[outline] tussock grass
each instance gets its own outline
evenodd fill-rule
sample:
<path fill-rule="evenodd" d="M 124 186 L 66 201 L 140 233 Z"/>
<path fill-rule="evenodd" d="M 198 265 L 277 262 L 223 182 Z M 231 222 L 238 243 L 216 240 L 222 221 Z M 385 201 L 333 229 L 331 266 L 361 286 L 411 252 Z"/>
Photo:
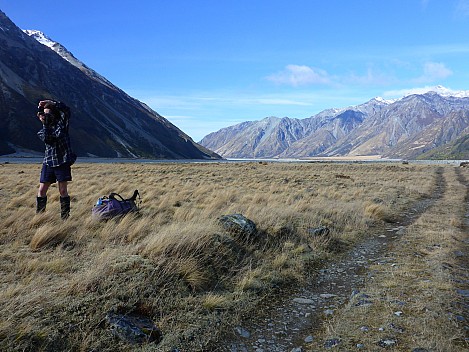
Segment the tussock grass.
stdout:
<path fill-rule="evenodd" d="M 145 349 L 166 351 L 175 346 L 188 351 L 207 350 L 223 331 L 248 314 L 254 314 L 257 303 L 273 294 L 274 290 L 297 286 L 325 262 L 340 254 L 342 250 L 370 234 L 370 229 L 382 226 L 416 201 L 431 194 L 434 184 L 434 168 L 430 166 L 375 164 L 292 164 L 270 163 L 150 164 L 77 164 L 73 168 L 74 181 L 68 186 L 72 199 L 71 216 L 66 222 L 60 221 L 58 189 L 51 186 L 46 213 L 35 215 L 35 201 L 40 165 L 7 164 L 1 166 L 0 229 L 0 307 L 3 319 L 0 323 L 0 350 L 41 350 L 54 351 L 73 350 L 126 351 L 140 348 L 115 340 L 104 322 L 108 311 L 145 314 L 163 330 L 164 340 L 158 347 L 147 345 Z M 138 188 L 142 197 L 142 207 L 139 215 L 105 222 L 91 220 L 91 209 L 99 196 L 115 192 L 128 197 Z M 240 213 L 256 223 L 260 236 L 248 242 L 226 233 L 216 221 L 221 215 Z M 330 237 L 313 237 L 309 230 L 321 226 L 330 227 Z M 457 217 L 451 223 L 458 224 Z"/>
<path fill-rule="evenodd" d="M 352 300 L 329 321 L 323 334 L 311 348 L 321 348 L 321 342 L 327 339 L 340 337 L 342 342 L 335 350 L 348 351 L 356 349 L 356 344 L 363 344 L 365 350 L 380 350 L 377 343 L 382 339 L 392 339 L 398 342 L 391 350 L 396 351 L 409 351 L 420 348 L 432 351 L 455 352 L 469 349 L 462 333 L 463 329 L 456 317 L 460 312 L 460 298 L 455 294 L 460 282 L 458 275 L 467 275 L 467 257 L 460 259 L 455 254 L 465 247 L 463 240 L 467 239 L 467 231 L 463 220 L 467 214 L 467 188 L 458 175 L 464 172 L 452 167 L 444 168 L 442 186 L 442 196 L 410 226 L 406 230 L 406 234 L 396 242 L 389 256 L 394 258 L 393 262 L 371 266 L 370 271 L 374 274 L 362 291 L 370 296 L 374 304 L 358 308 Z M 465 172 L 465 180 L 469 180 L 469 174 Z M 465 266 L 461 266 L 460 260 L 465 260 Z M 362 327 L 368 328 L 363 332 Z"/>

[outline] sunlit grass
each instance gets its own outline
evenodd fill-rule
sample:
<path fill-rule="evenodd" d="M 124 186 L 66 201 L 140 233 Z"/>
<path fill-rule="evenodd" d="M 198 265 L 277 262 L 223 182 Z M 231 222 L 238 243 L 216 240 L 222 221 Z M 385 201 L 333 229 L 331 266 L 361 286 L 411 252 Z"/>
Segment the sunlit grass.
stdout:
<path fill-rule="evenodd" d="M 68 186 L 72 201 L 70 218 L 64 222 L 60 219 L 60 206 L 57 186 L 50 187 L 46 213 L 35 215 L 35 202 L 40 165 L 7 164 L 0 167 L 1 187 L 0 267 L 2 291 L 0 297 L 1 316 L 9 318 L 0 324 L 1 350 L 14 348 L 54 350 L 128 350 L 126 345 L 116 343 L 102 322 L 110 310 L 133 312 L 145 307 L 145 311 L 160 327 L 165 335 L 161 348 L 186 343 L 186 351 L 195 347 L 190 340 L 181 339 L 185 331 L 196 327 L 205 331 L 204 343 L 254 308 L 257 301 L 270 295 L 272 287 L 292 288 L 292 283 L 300 284 L 317 264 L 337 254 L 328 244 L 333 240 L 349 246 L 369 235 L 370 226 L 381 226 L 397 217 L 399 213 L 432 192 L 435 176 L 433 166 L 374 164 L 294 164 L 270 163 L 140 164 L 77 164 L 73 166 L 73 182 Z M 91 210 L 98 197 L 114 192 L 129 198 L 136 188 L 141 192 L 142 204 L 140 214 L 103 222 L 91 219 Z M 255 222 L 259 233 L 255 238 L 245 241 L 224 231 L 217 221 L 221 215 L 240 213 Z M 329 237 L 313 237 L 308 230 L 325 225 L 330 229 Z M 233 312 L 220 320 L 216 313 L 220 310 Z M 460 224 L 456 218 L 451 224 Z"/>
<path fill-rule="evenodd" d="M 316 351 L 321 342 L 329 338 L 340 336 L 342 341 L 338 350 L 343 351 L 353 350 L 359 342 L 367 350 L 378 350 L 377 342 L 381 339 L 392 337 L 399 342 L 391 350 L 400 351 L 410 351 L 419 348 L 434 351 L 456 352 L 466 350 L 468 346 L 463 331 L 452 314 L 458 314 L 458 298 L 455 293 L 460 281 L 457 274 L 467 275 L 467 257 L 459 258 L 455 255 L 464 245 L 463 241 L 467 236 L 464 220 L 467 210 L 467 193 L 466 184 L 458 179 L 457 173 L 464 173 L 461 169 L 445 168 L 443 175 L 443 180 L 441 184 L 441 197 L 412 224 L 406 230 L 406 235 L 397 241 L 391 250 L 394 258 L 392 263 L 370 266 L 373 276 L 362 289 L 374 303 L 369 306 L 356 308 L 354 300 L 336 313 L 311 348 Z M 375 206 L 365 208 L 370 215 L 384 218 Z M 469 175 L 466 171 L 463 180 L 469 181 Z M 405 332 L 396 332 L 396 327 L 402 328 Z M 367 333 L 362 332 L 361 327 L 367 327 Z M 403 315 L 397 316 L 395 311 L 401 311 Z M 462 260 L 466 264 L 461 266 Z M 422 194 L 427 193 L 421 189 Z"/>

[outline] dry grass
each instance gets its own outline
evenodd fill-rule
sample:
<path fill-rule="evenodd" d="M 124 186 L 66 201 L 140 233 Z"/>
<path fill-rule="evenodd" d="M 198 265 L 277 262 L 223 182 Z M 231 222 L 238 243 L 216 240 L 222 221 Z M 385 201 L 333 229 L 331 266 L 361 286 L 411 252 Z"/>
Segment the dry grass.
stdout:
<path fill-rule="evenodd" d="M 393 219 L 416 200 L 430 195 L 434 181 L 434 167 L 390 164 L 332 164 L 230 163 L 180 164 L 78 164 L 73 167 L 74 180 L 68 188 L 72 197 L 71 218 L 65 222 L 60 221 L 58 189 L 53 185 L 50 191 L 46 214 L 35 215 L 35 197 L 40 165 L 0 164 L 1 189 L 0 242 L 0 310 L 0 350 L 27 350 L 128 351 L 131 347 L 114 339 L 103 322 L 108 311 L 137 312 L 152 318 L 166 337 L 158 348 L 164 351 L 175 345 L 190 351 L 204 350 L 227 326 L 234 325 L 239 317 L 251 311 L 259 300 L 270 295 L 273 287 L 297 286 L 324 261 L 340 254 L 340 249 L 359 241 L 368 234 L 370 229 Z M 96 222 L 91 219 L 91 208 L 99 196 L 115 192 L 129 197 L 137 187 L 142 195 L 142 208 L 139 216 L 128 216 L 119 221 Z M 216 220 L 220 215 L 241 213 L 256 223 L 260 237 L 247 243 L 225 233 Z M 331 229 L 331 239 L 312 237 L 307 230 L 324 225 Z M 340 247 L 330 245 L 330 241 L 341 243 Z"/>
<path fill-rule="evenodd" d="M 406 234 L 397 242 L 389 255 L 394 260 L 386 264 L 371 266 L 373 277 L 363 290 L 373 302 L 371 306 L 357 307 L 353 299 L 329 321 L 323 334 L 311 348 L 316 351 L 326 339 L 341 338 L 341 344 L 334 350 L 347 351 L 357 349 L 356 344 L 364 344 L 364 350 L 373 351 L 383 349 L 376 344 L 383 339 L 394 339 L 398 344 L 389 349 L 395 351 L 409 351 L 420 348 L 430 351 L 452 352 L 469 350 L 469 346 L 462 333 L 461 323 L 456 317 L 460 312 L 458 305 L 462 299 L 455 294 L 459 284 L 458 275 L 467 276 L 467 255 L 461 259 L 454 253 L 466 249 L 467 230 L 463 220 L 467 214 L 467 192 L 465 183 L 469 178 L 469 173 L 465 173 L 465 180 L 461 181 L 463 170 L 454 168 L 445 168 L 440 198 L 410 226 L 406 230 Z M 461 266 L 461 260 L 466 262 Z M 364 332 L 362 327 L 368 327 Z"/>

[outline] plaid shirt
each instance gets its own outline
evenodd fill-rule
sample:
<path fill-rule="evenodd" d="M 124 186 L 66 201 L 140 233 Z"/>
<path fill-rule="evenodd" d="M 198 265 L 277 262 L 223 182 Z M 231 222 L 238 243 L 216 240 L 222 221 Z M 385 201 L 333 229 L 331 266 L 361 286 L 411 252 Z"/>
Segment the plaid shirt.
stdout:
<path fill-rule="evenodd" d="M 43 163 L 44 163 L 52 167 L 56 167 L 66 163 L 74 164 L 76 157 L 71 148 L 70 138 L 68 132 L 68 121 L 61 117 L 55 125 L 51 126 L 47 126 L 43 125 L 43 127 L 37 134 L 40 139 L 45 143 L 45 155 Z"/>

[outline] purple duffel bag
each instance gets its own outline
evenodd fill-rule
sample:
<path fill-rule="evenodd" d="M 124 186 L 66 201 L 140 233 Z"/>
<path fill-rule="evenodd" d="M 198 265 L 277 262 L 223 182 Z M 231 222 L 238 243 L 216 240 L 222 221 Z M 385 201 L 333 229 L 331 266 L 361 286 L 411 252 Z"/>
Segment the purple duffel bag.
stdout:
<path fill-rule="evenodd" d="M 131 198 L 125 199 L 117 193 L 112 193 L 108 196 L 104 196 L 99 198 L 96 204 L 92 209 L 92 217 L 98 220 L 106 220 L 117 217 L 120 217 L 132 212 L 138 212 L 139 208 L 136 202 L 137 195 L 140 198 L 138 191 L 139 190 L 135 190 L 133 195 Z"/>

